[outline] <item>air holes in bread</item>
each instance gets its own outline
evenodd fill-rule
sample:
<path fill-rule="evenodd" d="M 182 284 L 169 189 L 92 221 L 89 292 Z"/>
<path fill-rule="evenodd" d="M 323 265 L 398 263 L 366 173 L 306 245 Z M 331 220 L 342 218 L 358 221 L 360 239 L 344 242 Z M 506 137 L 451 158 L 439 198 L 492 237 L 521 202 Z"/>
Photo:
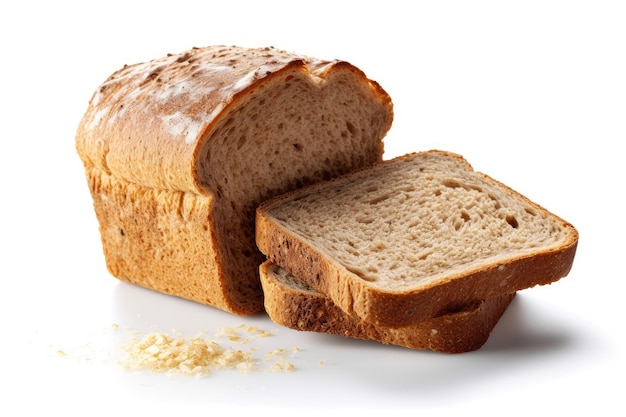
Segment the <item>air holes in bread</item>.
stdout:
<path fill-rule="evenodd" d="M 391 194 L 390 193 L 386 193 L 375 197 L 369 200 L 369 204 L 377 204 L 381 202 L 386 200 L 391 197 Z"/>
<path fill-rule="evenodd" d="M 238 139 L 237 144 L 237 149 L 241 149 L 245 144 L 247 140 L 247 137 L 244 135 L 243 135 Z"/>
<path fill-rule="evenodd" d="M 470 221 L 470 216 L 468 212 L 464 210 L 460 212 L 460 214 L 459 218 L 455 219 L 454 226 L 455 230 L 457 230 L 457 231 L 461 229 L 465 223 Z"/>
<path fill-rule="evenodd" d="M 468 191 L 473 190 L 478 192 L 482 192 L 483 191 L 481 187 L 471 184 L 462 184 L 457 181 L 458 180 L 451 179 L 447 179 L 442 181 L 442 185 L 449 188 L 462 188 Z"/>
<path fill-rule="evenodd" d="M 461 186 L 456 180 L 448 179 L 449 180 L 445 180 L 441 183 L 446 187 L 451 188 L 457 188 Z"/>
<path fill-rule="evenodd" d="M 515 216 L 511 215 L 507 215 L 506 217 L 506 221 L 509 225 L 515 229 L 517 229 L 519 225 L 517 220 Z"/>
<path fill-rule="evenodd" d="M 491 199 L 494 203 L 494 208 L 497 210 L 501 208 L 501 205 L 497 198 L 491 194 L 488 194 L 489 199 Z"/>
<path fill-rule="evenodd" d="M 415 190 L 415 186 L 412 185 L 412 184 L 409 184 L 402 186 L 398 188 L 399 191 L 410 192 L 416 191 Z"/>
<path fill-rule="evenodd" d="M 345 251 L 353 256 L 357 257 L 360 256 L 360 252 L 354 248 L 352 247 L 347 247 L 349 248 L 344 248 Z"/>
<path fill-rule="evenodd" d="M 374 218 L 372 216 L 364 214 L 359 214 L 355 216 L 355 220 L 359 223 L 366 224 L 370 224 L 374 222 Z"/>
<path fill-rule="evenodd" d="M 418 255 L 418 259 L 419 261 L 423 261 L 425 260 L 431 255 L 432 251 L 433 250 L 430 250 L 423 252 Z"/>

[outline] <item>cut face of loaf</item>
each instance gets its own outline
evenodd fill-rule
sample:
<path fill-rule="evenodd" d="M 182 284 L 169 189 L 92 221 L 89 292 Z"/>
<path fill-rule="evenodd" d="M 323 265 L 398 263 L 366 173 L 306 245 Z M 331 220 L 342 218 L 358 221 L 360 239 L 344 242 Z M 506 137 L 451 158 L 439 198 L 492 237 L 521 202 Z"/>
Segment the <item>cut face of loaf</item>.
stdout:
<path fill-rule="evenodd" d="M 408 326 L 396 328 L 377 326 L 345 313 L 328 298 L 303 283 L 284 269 L 265 261 L 260 267 L 262 284 L 265 296 L 265 309 L 272 320 L 280 325 L 297 330 L 341 335 L 345 337 L 377 341 L 386 344 L 391 344 L 419 350 L 430 350 L 443 353 L 461 353 L 477 350 L 487 341 L 491 332 L 516 294 L 507 294 L 461 307 L 456 312 L 445 314 Z"/>
<path fill-rule="evenodd" d="M 280 193 L 341 175 L 382 161 L 383 138 L 391 125 L 393 114 L 391 100 L 381 87 L 352 65 L 341 61 L 324 61 L 270 48 L 253 49 L 216 46 L 191 50 L 140 64 L 126 66 L 112 75 L 96 91 L 79 126 L 76 137 L 76 148 L 84 164 L 100 227 L 107 266 L 114 276 L 149 288 L 207 304 L 238 314 L 251 314 L 262 310 L 262 295 L 257 268 L 263 259 L 254 242 L 254 210 L 260 202 Z"/>
<path fill-rule="evenodd" d="M 344 311 L 372 323 L 385 326 L 405 326 L 452 311 L 474 300 L 489 299 L 540 284 L 551 283 L 568 274 L 574 258 L 578 237 L 574 227 L 501 183 L 475 171 L 461 156 L 439 151 L 406 155 L 347 176 L 278 197 L 261 205 L 257 212 L 257 244 L 271 261 L 287 269 L 306 284 L 328 297 Z"/>

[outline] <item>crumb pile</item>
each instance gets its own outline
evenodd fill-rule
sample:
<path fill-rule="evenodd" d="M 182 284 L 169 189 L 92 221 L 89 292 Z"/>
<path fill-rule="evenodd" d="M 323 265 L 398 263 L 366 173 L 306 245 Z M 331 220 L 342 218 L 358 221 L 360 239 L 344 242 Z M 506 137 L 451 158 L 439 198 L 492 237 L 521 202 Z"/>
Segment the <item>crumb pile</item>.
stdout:
<path fill-rule="evenodd" d="M 253 326 L 240 325 L 235 328 L 221 327 L 214 339 L 202 333 L 193 337 L 185 337 L 179 334 L 171 335 L 164 333 L 156 332 L 147 334 L 140 338 L 134 337 L 124 347 L 127 356 L 120 364 L 127 369 L 134 370 L 148 370 L 155 373 L 164 373 L 197 376 L 203 376 L 208 375 L 217 370 L 233 369 L 243 372 L 249 372 L 259 369 L 259 361 L 253 358 L 255 347 L 250 347 L 245 351 L 241 349 L 224 346 L 219 342 L 225 340 L 243 345 L 248 344 L 253 337 L 271 337 L 271 333 Z M 289 356 L 300 350 L 296 346 L 291 349 L 275 349 L 264 355 L 263 362 L 273 362 L 268 369 L 274 371 L 290 371 L 294 370 L 294 365 L 288 361 Z M 245 332 L 242 336 L 241 331 Z"/>

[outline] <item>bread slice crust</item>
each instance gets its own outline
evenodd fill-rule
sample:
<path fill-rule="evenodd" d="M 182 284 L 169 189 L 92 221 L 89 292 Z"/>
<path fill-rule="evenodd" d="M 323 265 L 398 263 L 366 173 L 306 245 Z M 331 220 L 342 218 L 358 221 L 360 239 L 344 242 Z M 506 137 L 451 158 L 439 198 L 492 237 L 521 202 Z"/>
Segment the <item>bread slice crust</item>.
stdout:
<path fill-rule="evenodd" d="M 270 317 L 275 323 L 296 330 L 339 335 L 350 338 L 368 340 L 420 350 L 429 350 L 440 353 L 463 353 L 478 350 L 486 343 L 492 331 L 516 294 L 506 294 L 460 307 L 457 311 L 448 313 L 407 326 L 395 328 L 374 325 L 347 314 L 328 298 L 307 286 L 287 271 L 267 261 L 260 266 L 260 275 L 265 297 L 265 309 Z"/>
<path fill-rule="evenodd" d="M 567 275 L 572 267 L 578 241 L 578 233 L 572 225 L 501 183 L 473 169 L 460 155 L 436 150 L 405 155 L 383 163 L 340 178 L 280 196 L 262 204 L 257 211 L 256 243 L 270 261 L 290 271 L 294 276 L 330 299 L 346 313 L 376 325 L 398 327 L 414 324 L 456 309 L 473 301 L 489 299 L 535 286 L 552 283 Z M 362 197 L 350 193 L 356 183 L 361 185 L 383 178 L 388 181 L 377 189 L 388 187 L 398 182 L 392 173 L 395 165 L 415 164 L 413 174 L 418 177 L 428 175 L 447 177 L 452 166 L 486 189 L 494 189 L 511 199 L 532 217 L 536 217 L 546 221 L 559 235 L 555 242 L 534 248 L 514 249 L 503 255 L 496 251 L 478 262 L 462 259 L 459 263 L 441 267 L 435 279 L 416 279 L 413 286 L 410 276 L 407 285 L 394 287 L 380 280 L 374 272 L 368 277 L 365 265 L 355 266 L 356 262 L 367 263 L 379 250 L 371 250 L 349 265 L 345 257 L 341 260 L 337 254 L 345 252 L 346 245 L 341 246 L 341 250 L 326 246 L 326 242 L 345 243 L 358 228 L 349 218 L 359 215 L 351 204 Z M 498 211 L 498 219 L 487 216 L 486 223 L 501 222 L 506 234 L 508 226 L 513 236 L 525 226 L 521 216 L 518 224 Z M 304 235 L 298 224 L 313 218 L 324 230 L 312 238 Z M 388 247 L 387 255 L 400 250 L 408 242 L 397 240 L 393 236 L 380 238 Z M 422 163 L 432 159 L 444 161 L 439 173 L 420 172 Z M 400 215 L 408 206 L 419 207 L 421 202 L 410 198 L 401 206 L 391 206 L 394 213 Z M 334 223 L 327 223 L 315 216 L 322 211 L 340 213 Z M 429 202 L 446 197 L 434 188 L 431 195 L 425 196 Z M 456 209 L 435 210 L 435 215 L 444 214 L 447 219 Z M 443 225 L 427 223 L 421 226 L 439 232 Z M 376 235 L 365 235 L 361 240 L 375 242 Z M 443 236 L 452 238 L 455 228 L 451 226 Z M 384 215 L 374 210 L 370 217 L 377 218 Z M 465 246 L 453 247 L 456 252 L 462 252 Z M 418 238 L 417 243 L 430 243 Z M 444 188 L 453 186 L 449 182 Z"/>

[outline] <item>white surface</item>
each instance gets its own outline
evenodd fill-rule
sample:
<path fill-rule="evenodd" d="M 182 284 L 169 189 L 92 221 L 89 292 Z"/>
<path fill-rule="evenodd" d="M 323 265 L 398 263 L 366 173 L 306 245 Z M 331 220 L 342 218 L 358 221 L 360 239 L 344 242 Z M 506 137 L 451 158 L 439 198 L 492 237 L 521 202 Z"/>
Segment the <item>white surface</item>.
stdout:
<path fill-rule="evenodd" d="M 623 414 L 624 332 L 622 303 L 625 220 L 621 204 L 624 187 L 622 143 L 626 137 L 626 16 L 624 2 L 593 1 L 459 2 L 232 2 L 212 6 L 181 0 L 173 2 L 36 2 L 0 6 L 2 138 L 0 144 L 2 275 L 0 298 L 2 377 L 1 406 L 18 415 L 55 410 L 70 415 L 142 409 L 150 416 L 185 410 L 206 414 L 222 409 L 284 409 L 288 413 L 356 408 L 378 414 L 386 409 L 438 410 L 457 415 L 488 415 L 586 411 L 606 415 Z M 571 275 L 554 285 L 521 292 L 481 351 L 451 357 L 322 335 L 299 333 L 273 325 L 264 315 L 242 318 L 118 282 L 106 272 L 91 202 L 73 142 L 74 131 L 92 93 L 105 78 L 120 66 L 207 44 L 271 45 L 323 58 L 340 58 L 353 62 L 384 87 L 395 101 L 396 119 L 386 142 L 387 157 L 435 147 L 461 153 L 474 165 L 573 223 L 580 231 L 580 245 Z M 115 363 L 127 328 L 141 333 L 176 328 L 188 336 L 243 322 L 276 332 L 271 338 L 252 341 L 260 357 L 271 349 L 296 345 L 302 349 L 292 359 L 295 372 L 219 372 L 202 379 L 129 373 Z"/>

